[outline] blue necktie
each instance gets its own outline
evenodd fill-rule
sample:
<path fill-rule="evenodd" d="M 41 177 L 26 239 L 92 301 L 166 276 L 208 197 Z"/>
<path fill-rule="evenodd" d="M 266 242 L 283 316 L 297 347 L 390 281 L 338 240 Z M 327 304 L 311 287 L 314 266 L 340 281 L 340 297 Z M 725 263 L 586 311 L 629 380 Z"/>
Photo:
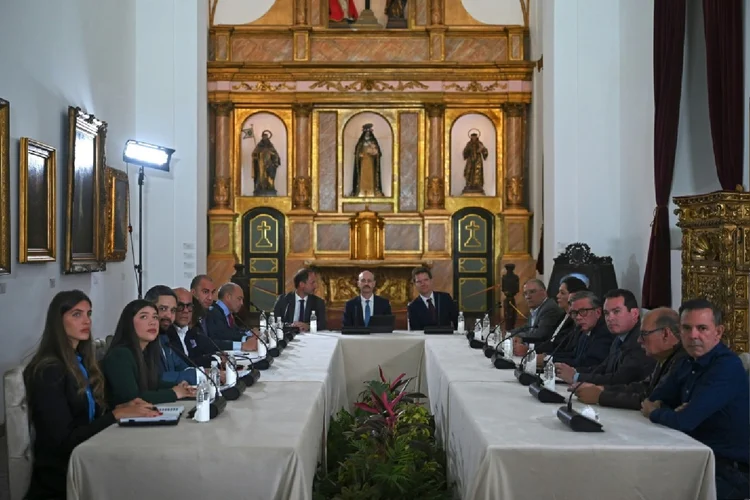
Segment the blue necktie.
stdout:
<path fill-rule="evenodd" d="M 365 326 L 369 326 L 370 316 L 371 318 L 371 311 L 369 303 L 371 301 L 367 300 L 366 301 L 365 311 L 364 314 Z"/>

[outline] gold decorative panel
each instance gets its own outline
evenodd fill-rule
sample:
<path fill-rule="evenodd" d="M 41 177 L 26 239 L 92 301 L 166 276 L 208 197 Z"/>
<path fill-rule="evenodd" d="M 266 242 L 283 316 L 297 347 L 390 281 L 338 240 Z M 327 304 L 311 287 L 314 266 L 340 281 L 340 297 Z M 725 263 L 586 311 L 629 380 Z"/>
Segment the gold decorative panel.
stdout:
<path fill-rule="evenodd" d="M 404 222 L 390 222 L 385 224 L 385 251 L 391 254 L 410 252 L 422 252 L 422 227 L 421 223 Z"/>
<path fill-rule="evenodd" d="M 291 226 L 290 234 L 291 238 L 291 253 L 308 253 L 312 251 L 311 223 L 307 222 L 293 222 Z"/>
<path fill-rule="evenodd" d="M 458 267 L 460 273 L 483 273 L 487 272 L 487 258 L 459 258 Z"/>
<path fill-rule="evenodd" d="M 350 247 L 350 228 L 348 222 L 338 223 L 316 223 L 315 228 L 315 254 L 326 253 L 341 253 L 348 254 Z"/>
<path fill-rule="evenodd" d="M 260 273 L 264 274 L 269 273 L 274 273 L 278 272 L 278 259 L 274 258 L 250 258 L 249 265 L 249 273 Z"/>
<path fill-rule="evenodd" d="M 278 222 L 274 217 L 264 214 L 260 214 L 251 219 L 250 224 L 250 245 L 249 252 L 252 254 L 275 253 L 279 251 L 278 233 L 279 231 Z"/>
<path fill-rule="evenodd" d="M 726 329 L 724 339 L 732 349 L 738 352 L 748 352 L 748 333 L 750 329 L 750 243 L 750 193 L 721 191 L 704 195 L 675 197 L 674 201 L 679 208 L 675 211 L 679 218 L 678 226 L 682 228 L 682 300 L 700 297 L 708 298 L 722 310 Z"/>
<path fill-rule="evenodd" d="M 483 218 L 473 214 L 469 214 L 458 221 L 458 250 L 462 253 L 485 253 L 487 250 L 487 236 L 488 234 L 486 222 Z"/>

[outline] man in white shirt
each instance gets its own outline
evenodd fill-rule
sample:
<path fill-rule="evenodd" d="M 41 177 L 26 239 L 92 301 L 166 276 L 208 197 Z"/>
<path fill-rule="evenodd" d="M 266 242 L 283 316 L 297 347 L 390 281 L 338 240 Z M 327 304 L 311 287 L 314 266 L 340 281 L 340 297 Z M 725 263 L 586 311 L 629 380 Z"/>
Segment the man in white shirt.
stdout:
<path fill-rule="evenodd" d="M 317 288 L 318 275 L 313 269 L 302 268 L 294 275 L 294 282 L 295 290 L 279 296 L 274 306 L 274 313 L 277 318 L 281 318 L 284 323 L 298 328 L 303 332 L 309 331 L 310 319 L 314 310 L 316 317 L 318 330 L 327 330 L 326 307 L 325 301 L 314 294 Z"/>
<path fill-rule="evenodd" d="M 209 367 L 214 353 L 219 352 L 217 348 L 200 329 L 200 325 L 191 325 L 193 312 L 193 304 L 191 292 L 184 288 L 174 288 L 174 292 L 177 300 L 174 322 L 161 332 L 168 337 L 170 347 L 176 352 L 189 358 L 198 365 Z"/>
<path fill-rule="evenodd" d="M 433 291 L 432 271 L 425 267 L 419 267 L 412 270 L 412 280 L 419 294 L 407 307 L 409 326 L 409 330 L 424 330 L 426 326 L 456 327 L 458 314 L 456 305 L 449 293 Z"/>
<path fill-rule="evenodd" d="M 356 297 L 346 302 L 343 319 L 343 326 L 361 326 L 368 327 L 372 316 L 377 315 L 392 315 L 391 308 L 388 300 L 374 294 L 376 283 L 374 274 L 368 270 L 360 272 L 357 284 L 361 292 L 359 297 Z"/>

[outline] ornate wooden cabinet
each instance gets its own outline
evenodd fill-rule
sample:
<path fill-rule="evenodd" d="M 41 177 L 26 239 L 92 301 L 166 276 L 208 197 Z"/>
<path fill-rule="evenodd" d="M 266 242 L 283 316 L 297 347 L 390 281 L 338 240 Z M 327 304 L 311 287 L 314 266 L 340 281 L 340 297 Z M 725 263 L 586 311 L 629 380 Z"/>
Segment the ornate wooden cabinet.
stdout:
<path fill-rule="evenodd" d="M 682 300 L 700 297 L 708 298 L 722 309 L 726 328 L 725 340 L 735 352 L 747 352 L 750 324 L 750 193 L 720 191 L 703 195 L 675 197 L 674 201 L 679 208 L 675 212 L 679 218 L 678 226 L 682 229 Z"/>

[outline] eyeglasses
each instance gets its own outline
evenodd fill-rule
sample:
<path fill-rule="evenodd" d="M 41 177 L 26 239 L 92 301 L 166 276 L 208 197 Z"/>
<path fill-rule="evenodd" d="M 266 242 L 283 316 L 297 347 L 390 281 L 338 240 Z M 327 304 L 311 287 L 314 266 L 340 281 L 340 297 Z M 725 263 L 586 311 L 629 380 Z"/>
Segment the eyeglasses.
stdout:
<path fill-rule="evenodd" d="M 639 333 L 639 338 L 644 339 L 645 337 L 650 335 L 654 333 L 665 329 L 665 327 L 661 327 L 653 330 L 649 330 L 647 331 L 641 330 L 640 335 Z"/>
<path fill-rule="evenodd" d="M 177 306 L 177 311 L 181 312 L 186 310 L 188 311 L 192 311 L 194 307 L 192 303 L 178 303 Z"/>
<path fill-rule="evenodd" d="M 569 314 L 571 318 L 575 318 L 578 316 L 584 318 L 588 316 L 589 312 L 594 311 L 598 308 L 591 308 L 585 308 L 577 310 L 571 310 L 570 309 Z"/>

